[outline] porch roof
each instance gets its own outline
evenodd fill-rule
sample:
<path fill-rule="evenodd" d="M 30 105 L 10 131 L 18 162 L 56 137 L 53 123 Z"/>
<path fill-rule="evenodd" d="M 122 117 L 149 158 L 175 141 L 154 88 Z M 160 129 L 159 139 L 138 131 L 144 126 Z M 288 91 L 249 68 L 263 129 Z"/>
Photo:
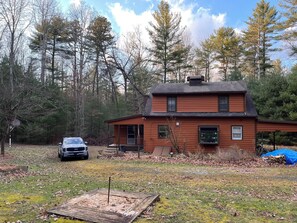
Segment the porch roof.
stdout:
<path fill-rule="evenodd" d="M 142 120 L 143 115 L 141 114 L 138 114 L 134 115 L 126 116 L 114 119 L 106 120 L 105 122 L 109 124 L 143 124 L 143 118 Z"/>
<path fill-rule="evenodd" d="M 257 132 L 273 132 L 277 131 L 290 132 L 297 132 L 297 121 L 276 120 L 271 120 L 259 119 L 257 122 Z"/>

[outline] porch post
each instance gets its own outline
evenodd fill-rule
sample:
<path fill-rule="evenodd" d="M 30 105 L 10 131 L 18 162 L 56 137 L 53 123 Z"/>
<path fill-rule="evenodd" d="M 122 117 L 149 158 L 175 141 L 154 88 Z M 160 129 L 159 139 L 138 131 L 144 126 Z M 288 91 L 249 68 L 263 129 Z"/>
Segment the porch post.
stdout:
<path fill-rule="evenodd" d="M 138 124 L 137 126 L 137 145 L 141 144 L 140 143 L 140 128 Z"/>
<path fill-rule="evenodd" d="M 277 149 L 276 148 L 276 143 L 275 136 L 276 132 L 274 130 L 273 135 L 273 150 Z"/>
<path fill-rule="evenodd" d="M 138 154 L 138 158 L 140 158 L 140 128 L 138 124 L 137 127 L 137 142 Z"/>
<path fill-rule="evenodd" d="M 107 149 L 109 145 L 110 133 L 110 127 L 108 122 L 108 129 L 107 142 Z"/>
<path fill-rule="evenodd" d="M 121 125 L 118 125 L 118 146 L 117 155 L 120 150 L 120 129 Z"/>

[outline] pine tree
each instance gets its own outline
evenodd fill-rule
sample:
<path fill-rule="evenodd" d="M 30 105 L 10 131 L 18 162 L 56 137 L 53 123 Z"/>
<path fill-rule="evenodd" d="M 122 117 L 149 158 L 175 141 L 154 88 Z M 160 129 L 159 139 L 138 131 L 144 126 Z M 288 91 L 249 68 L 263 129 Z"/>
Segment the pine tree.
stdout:
<path fill-rule="evenodd" d="M 105 17 L 99 16 L 98 16 L 91 22 L 88 28 L 89 32 L 87 38 L 89 42 L 88 45 L 89 49 L 92 53 L 95 58 L 92 59 L 95 61 L 95 72 L 93 80 L 92 89 L 93 94 L 99 95 L 99 70 L 100 56 L 101 58 L 104 53 L 106 53 L 107 48 L 114 44 L 114 37 L 111 32 L 112 32 L 111 24 Z"/>
<path fill-rule="evenodd" d="M 177 46 L 182 42 L 182 34 L 184 29 L 180 27 L 181 17 L 178 13 L 171 13 L 169 5 L 166 1 L 162 0 L 158 6 L 158 10 L 153 13 L 154 22 L 150 22 L 150 29 L 148 29 L 149 34 L 153 46 L 150 50 L 154 58 L 152 61 L 155 64 L 160 64 L 163 74 L 163 82 L 166 83 L 167 81 L 167 73 L 173 70 L 176 60 L 176 54 L 179 54 L 178 51 L 179 50 Z"/>
<path fill-rule="evenodd" d="M 269 56 L 269 52 L 273 51 L 272 42 L 276 34 L 277 24 L 279 19 L 277 11 L 274 7 L 270 6 L 270 3 L 265 1 L 266 0 L 261 0 L 257 5 L 253 12 L 253 14 L 247 22 L 248 26 L 247 30 L 244 33 L 244 38 L 246 53 L 246 61 L 250 67 L 254 68 L 254 76 L 259 78 L 266 75 L 266 70 L 272 66 L 270 60 Z"/>
<path fill-rule="evenodd" d="M 297 52 L 297 47 L 296 43 L 297 37 L 297 32 L 295 28 L 296 27 L 297 19 L 297 0 L 283 0 L 280 2 L 280 6 L 285 10 L 281 13 L 283 15 L 282 16 L 286 18 L 280 25 L 280 29 L 284 30 L 280 38 L 284 40 L 289 44 L 292 51 L 292 55 L 295 55 Z"/>
<path fill-rule="evenodd" d="M 220 72 L 223 76 L 224 81 L 228 80 L 228 76 L 229 72 L 233 70 L 237 70 L 239 66 L 239 62 L 241 55 L 240 39 L 236 34 L 233 28 L 227 27 L 222 27 L 217 30 L 214 35 L 211 36 L 210 41 L 212 41 L 213 46 L 214 48 L 215 56 L 215 60 L 219 62 L 219 66 L 218 67 Z"/>
<path fill-rule="evenodd" d="M 205 80 L 208 82 L 210 81 L 210 72 L 212 68 L 211 65 L 214 61 L 214 48 L 213 43 L 210 38 L 208 38 L 200 43 L 200 48 L 195 49 L 196 59 L 195 63 L 199 71 L 204 71 Z"/>

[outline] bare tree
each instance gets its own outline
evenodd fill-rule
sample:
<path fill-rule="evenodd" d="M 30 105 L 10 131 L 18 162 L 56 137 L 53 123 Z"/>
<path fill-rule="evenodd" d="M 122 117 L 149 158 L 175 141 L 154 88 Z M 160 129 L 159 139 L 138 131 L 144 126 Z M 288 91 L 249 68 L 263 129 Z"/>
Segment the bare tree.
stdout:
<path fill-rule="evenodd" d="M 9 75 L 10 89 L 12 93 L 14 90 L 14 69 L 16 57 L 16 52 L 23 36 L 24 36 L 24 33 L 31 23 L 31 19 L 29 11 L 29 4 L 28 0 L 0 0 L 0 19 L 3 24 L 7 27 L 6 32 L 9 45 Z"/>
<path fill-rule="evenodd" d="M 112 51 L 112 64 L 118 71 L 121 75 L 123 79 L 125 102 L 133 100 L 132 104 L 135 109 L 135 112 L 141 112 L 143 107 L 144 97 L 148 92 L 149 87 L 154 83 L 152 73 L 149 69 L 149 53 L 145 44 L 142 38 L 142 34 L 139 27 L 137 27 L 131 32 L 127 33 L 123 38 L 122 44 L 118 44 L 120 45 Z M 132 97 L 128 99 L 128 91 L 132 93 Z"/>

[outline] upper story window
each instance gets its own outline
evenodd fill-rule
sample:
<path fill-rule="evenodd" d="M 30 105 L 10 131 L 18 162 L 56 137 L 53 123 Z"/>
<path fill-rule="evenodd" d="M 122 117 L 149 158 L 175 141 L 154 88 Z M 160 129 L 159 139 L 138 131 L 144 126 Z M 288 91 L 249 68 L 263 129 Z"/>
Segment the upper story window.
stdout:
<path fill-rule="evenodd" d="M 229 110 L 229 96 L 219 96 L 218 101 L 219 101 L 218 104 L 219 109 L 217 110 L 220 112 L 228 112 Z"/>
<path fill-rule="evenodd" d="M 177 108 L 176 110 L 177 106 L 177 98 L 175 97 L 169 96 L 167 99 L 167 111 L 170 112 L 176 112 Z"/>

